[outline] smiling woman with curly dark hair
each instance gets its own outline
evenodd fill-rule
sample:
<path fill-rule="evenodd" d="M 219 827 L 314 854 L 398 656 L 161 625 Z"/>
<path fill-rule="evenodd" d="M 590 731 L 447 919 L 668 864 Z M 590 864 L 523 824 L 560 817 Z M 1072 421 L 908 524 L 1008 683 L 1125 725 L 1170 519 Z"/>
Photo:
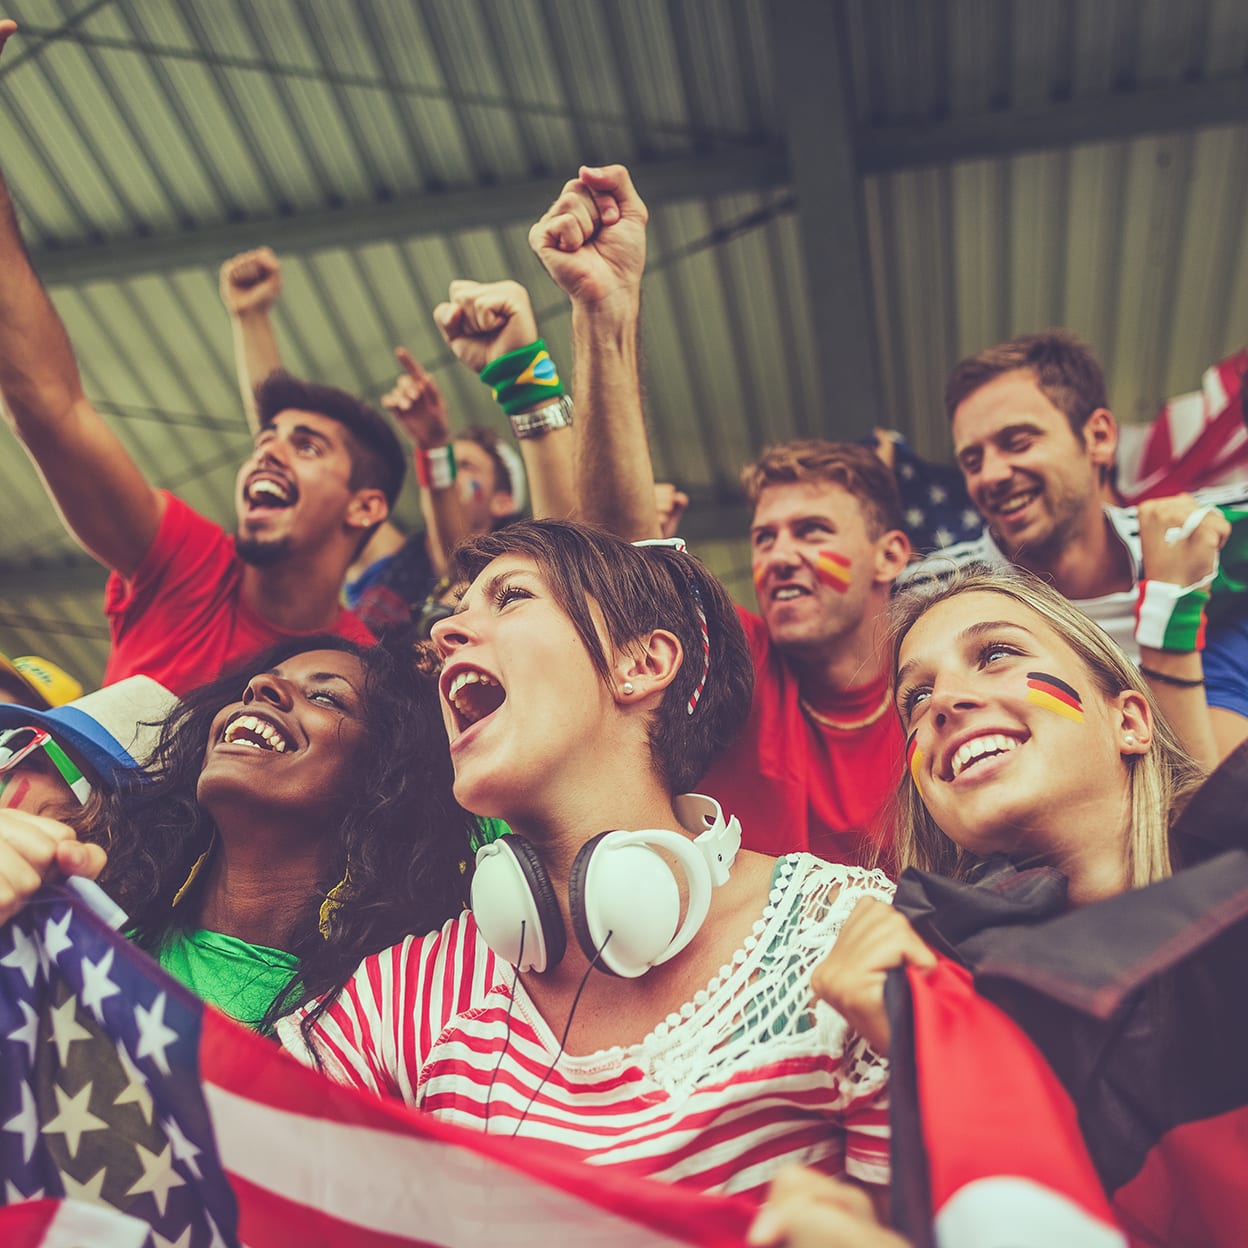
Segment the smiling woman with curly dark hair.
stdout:
<path fill-rule="evenodd" d="M 412 934 L 435 929 L 462 909 L 470 834 L 476 825 L 451 796 L 452 775 L 434 685 L 415 669 L 411 655 L 381 646 L 365 649 L 333 635 L 290 639 L 185 696 L 164 723 L 146 781 L 105 797 L 93 829 L 79 829 L 79 839 L 101 845 L 108 855 L 98 881 L 130 914 L 129 935 L 193 990 L 247 1024 L 266 1032 L 277 1017 L 313 997 L 333 992 L 365 956 Z"/>

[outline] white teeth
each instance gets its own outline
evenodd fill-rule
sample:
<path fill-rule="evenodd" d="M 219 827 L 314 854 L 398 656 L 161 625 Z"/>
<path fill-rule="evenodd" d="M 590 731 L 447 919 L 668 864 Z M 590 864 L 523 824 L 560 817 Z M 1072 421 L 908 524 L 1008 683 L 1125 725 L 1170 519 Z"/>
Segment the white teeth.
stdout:
<path fill-rule="evenodd" d="M 995 509 L 998 514 L 1008 515 L 1020 510 L 1038 496 L 1040 490 L 1030 490 L 1024 492 L 1013 494 L 1001 502 Z"/>
<path fill-rule="evenodd" d="M 466 686 L 470 684 L 479 683 L 486 685 L 497 685 L 496 681 L 484 673 L 472 670 L 466 670 L 458 675 L 451 684 L 448 694 L 450 699 L 454 700 L 457 694 Z"/>
<path fill-rule="evenodd" d="M 233 720 L 227 728 L 224 739 L 227 743 L 246 745 L 256 749 L 284 753 L 289 749 L 287 740 L 274 725 L 253 715 L 245 714 Z"/>
<path fill-rule="evenodd" d="M 486 674 L 475 670 L 464 670 L 452 682 L 447 693 L 448 700 L 453 704 L 460 716 L 471 724 L 483 715 L 482 710 L 474 705 L 471 698 L 466 698 L 461 701 L 459 696 L 464 689 L 471 685 L 491 686 L 498 687 L 498 682 Z"/>
<path fill-rule="evenodd" d="M 250 493 L 252 497 L 263 494 L 268 495 L 283 502 L 289 501 L 289 492 L 277 482 L 263 478 L 250 483 Z"/>
<path fill-rule="evenodd" d="M 1019 743 L 1016 739 L 1000 734 L 987 734 L 964 743 L 956 752 L 950 764 L 954 779 L 971 763 L 985 756 L 1012 751 L 1018 747 Z"/>
<path fill-rule="evenodd" d="M 807 592 L 800 587 L 794 586 L 787 586 L 776 590 L 773 595 L 773 599 L 779 601 L 786 601 L 803 595 Z"/>

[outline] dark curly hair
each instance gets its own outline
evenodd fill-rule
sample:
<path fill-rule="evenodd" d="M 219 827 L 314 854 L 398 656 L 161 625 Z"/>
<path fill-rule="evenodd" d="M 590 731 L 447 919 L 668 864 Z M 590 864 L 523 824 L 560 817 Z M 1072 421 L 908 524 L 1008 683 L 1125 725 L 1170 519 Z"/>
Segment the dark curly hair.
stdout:
<path fill-rule="evenodd" d="M 655 768 L 673 794 L 688 791 L 701 779 L 713 759 L 733 741 L 749 713 L 753 689 L 753 666 L 738 613 L 717 579 L 695 557 L 664 544 L 636 546 L 600 528 L 564 521 L 520 521 L 503 529 L 466 540 L 455 552 L 455 567 L 466 580 L 472 581 L 494 558 L 509 554 L 532 558 L 558 604 L 572 622 L 603 682 L 611 686 L 610 662 L 599 641 L 588 600 L 592 599 L 602 611 L 610 644 L 623 652 L 638 638 L 655 629 L 667 629 L 678 637 L 685 657 L 650 724 L 649 745 Z M 704 656 L 699 603 L 706 615 L 709 655 Z M 694 713 L 687 711 L 690 698 L 706 674 L 706 680 Z"/>
<path fill-rule="evenodd" d="M 417 670 L 410 648 L 382 645 L 364 648 L 340 637 L 327 635 L 288 639 L 184 696 L 163 726 L 146 784 L 131 783 L 105 799 L 94 839 L 105 845 L 109 858 L 100 882 L 131 916 L 130 936 L 154 955 L 176 933 L 194 927 L 196 885 L 176 909 L 172 900 L 216 835 L 213 820 L 195 797 L 212 723 L 220 710 L 238 699 L 250 678 L 304 652 L 330 649 L 355 655 L 364 666 L 364 736 L 353 791 L 346 795 L 329 874 L 303 904 L 286 947 L 299 959 L 299 971 L 261 1020 L 260 1031 L 307 1000 L 326 994 L 329 1002 L 363 958 L 412 934 L 434 930 L 459 913 L 466 899 L 465 865 L 475 821 L 455 803 L 451 791 L 453 776 L 433 681 Z M 349 884 L 337 893 L 326 937 L 320 932 L 320 910 L 328 891 L 349 875 Z"/>

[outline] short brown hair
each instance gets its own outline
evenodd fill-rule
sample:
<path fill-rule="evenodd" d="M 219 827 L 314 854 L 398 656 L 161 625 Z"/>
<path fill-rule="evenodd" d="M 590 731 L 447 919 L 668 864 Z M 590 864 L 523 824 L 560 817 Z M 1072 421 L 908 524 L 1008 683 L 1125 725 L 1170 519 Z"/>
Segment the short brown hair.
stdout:
<path fill-rule="evenodd" d="M 1090 348 L 1075 333 L 1062 329 L 1051 329 L 1039 333 L 1024 335 L 987 348 L 962 360 L 954 368 L 945 387 L 945 407 L 951 421 L 957 408 L 966 398 L 997 377 L 1008 372 L 1027 370 L 1035 375 L 1037 386 L 1051 404 L 1064 414 L 1077 438 L 1093 412 L 1108 405 L 1104 376 Z"/>
<path fill-rule="evenodd" d="M 568 616 L 604 684 L 612 685 L 610 656 L 603 651 L 588 602 L 592 597 L 602 612 L 610 645 L 620 652 L 653 629 L 670 630 L 680 641 L 684 659 L 649 725 L 649 749 L 655 770 L 673 794 L 688 791 L 700 780 L 714 758 L 734 740 L 750 709 L 755 672 L 738 613 L 721 585 L 695 557 L 667 545 L 635 546 L 601 529 L 565 521 L 521 521 L 500 530 L 468 539 L 455 552 L 455 568 L 471 581 L 494 559 L 508 553 L 533 559 L 561 610 Z M 686 707 L 705 675 L 705 682 L 693 714 Z M 708 656 L 705 651 L 698 603 L 705 614 Z"/>
<path fill-rule="evenodd" d="M 302 380 L 283 370 L 275 370 L 256 386 L 254 394 L 260 428 L 270 425 L 281 412 L 294 409 L 317 413 L 338 422 L 347 432 L 347 444 L 352 466 L 350 489 L 377 488 L 384 493 L 389 507 L 393 509 L 404 480 L 407 456 L 397 436 L 384 417 L 367 403 L 336 387 Z"/>
<path fill-rule="evenodd" d="M 875 452 L 863 444 L 816 439 L 800 439 L 766 448 L 756 461 L 746 465 L 741 472 L 741 482 L 751 508 L 756 507 L 763 490 L 770 486 L 807 482 L 828 482 L 839 486 L 859 502 L 873 540 L 889 530 L 904 529 L 900 496 L 894 474 Z"/>

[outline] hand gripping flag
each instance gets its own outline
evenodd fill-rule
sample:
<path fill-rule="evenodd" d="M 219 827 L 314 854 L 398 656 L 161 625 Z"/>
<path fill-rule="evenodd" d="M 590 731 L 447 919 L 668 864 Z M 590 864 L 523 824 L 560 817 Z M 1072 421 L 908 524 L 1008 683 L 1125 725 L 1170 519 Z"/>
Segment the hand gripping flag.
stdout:
<path fill-rule="evenodd" d="M 746 1200 L 701 1195 L 604 1168 L 578 1165 L 532 1142 L 486 1137 L 331 1082 L 193 997 L 65 888 L 48 888 L 0 932 L 0 1242 L 10 1248 L 38 1245 L 207 1248 L 219 1246 L 349 1245 L 353 1248 L 429 1245 L 465 1248 L 585 1243 L 610 1248 L 650 1245 L 740 1245 L 754 1210 Z"/>

